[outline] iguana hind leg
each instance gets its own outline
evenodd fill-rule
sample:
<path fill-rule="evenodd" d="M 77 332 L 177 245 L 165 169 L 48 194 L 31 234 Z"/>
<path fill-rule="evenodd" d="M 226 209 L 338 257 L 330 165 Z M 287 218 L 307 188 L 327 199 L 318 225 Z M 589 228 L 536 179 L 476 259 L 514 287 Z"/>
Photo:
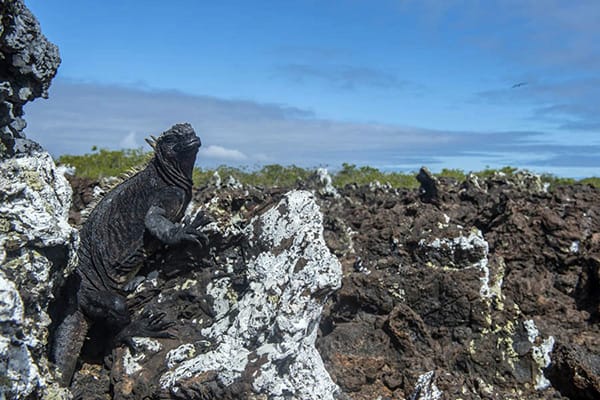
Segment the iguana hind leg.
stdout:
<path fill-rule="evenodd" d="M 93 320 L 105 323 L 109 326 L 118 330 L 122 328 L 130 323 L 130 314 L 125 297 L 111 291 L 106 290 L 98 291 L 83 290 L 79 292 L 78 300 L 79 304 L 84 314 Z"/>
<path fill-rule="evenodd" d="M 115 343 L 123 343 L 127 345 L 133 354 L 138 351 L 132 337 L 170 338 L 175 338 L 175 336 L 169 333 L 167 330 L 176 324 L 172 321 L 166 320 L 166 313 L 162 312 L 153 312 L 145 309 L 140 318 L 132 322 L 121 330 L 115 339 Z"/>

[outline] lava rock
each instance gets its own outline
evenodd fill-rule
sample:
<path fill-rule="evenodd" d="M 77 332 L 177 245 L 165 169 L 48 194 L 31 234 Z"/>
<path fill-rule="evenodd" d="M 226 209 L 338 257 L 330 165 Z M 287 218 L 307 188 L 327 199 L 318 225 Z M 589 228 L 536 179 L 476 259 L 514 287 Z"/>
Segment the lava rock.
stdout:
<path fill-rule="evenodd" d="M 46 97 L 49 86 L 56 73 L 61 61 L 57 47 L 46 39 L 41 32 L 40 26 L 37 20 L 21 0 L 0 0 L 0 69 L 2 73 L 0 77 L 0 158 L 8 157 L 18 152 L 26 152 L 31 149 L 41 150 L 38 144 L 26 140 L 23 131 L 26 125 L 23 115 L 23 106 L 28 102 L 40 97 Z"/>
<path fill-rule="evenodd" d="M 141 284 L 131 296 L 133 312 L 138 312 L 144 307 L 150 307 L 175 319 L 176 323 L 172 330 L 177 339 L 135 339 L 140 351 L 133 356 L 127 348 L 119 347 L 113 351 L 110 369 L 113 397 L 120 399 L 135 399 L 160 395 L 164 398 L 195 399 L 248 398 L 252 396 L 265 396 L 271 399 L 335 399 L 341 392 L 330 377 L 315 346 L 322 309 L 327 299 L 341 285 L 341 265 L 327 247 L 323 235 L 323 218 L 312 194 L 306 191 L 292 191 L 281 196 L 278 202 L 257 212 L 238 233 L 244 236 L 234 244 L 211 249 L 212 261 L 204 265 L 200 261 L 181 274 L 166 279 L 161 273 Z M 216 215 L 214 225 L 205 227 L 210 236 L 232 237 L 239 226 L 231 223 L 232 206 L 241 202 L 229 198 L 220 205 L 231 208 L 219 212 L 215 206 L 220 195 L 213 193 L 210 203 L 194 206 L 209 210 Z M 236 284 L 236 270 L 245 276 L 244 284 Z M 162 263 L 171 264 L 174 258 L 164 257 Z M 76 386 L 73 391 L 85 391 L 84 387 Z M 213 240 L 212 247 L 220 240 Z M 166 250 L 178 253 L 182 250 Z"/>
<path fill-rule="evenodd" d="M 29 154 L 0 160 L 0 375 L 8 380 L 0 383 L 0 390 L 5 392 L 10 398 L 24 398 L 28 396 L 39 396 L 53 380 L 47 359 L 46 348 L 51 320 L 48 310 L 51 301 L 63 282 L 65 274 L 74 267 L 72 262 L 75 252 L 77 235 L 75 230 L 67 222 L 72 194 L 71 189 L 61 169 L 57 168 L 48 153 L 35 151 Z"/>

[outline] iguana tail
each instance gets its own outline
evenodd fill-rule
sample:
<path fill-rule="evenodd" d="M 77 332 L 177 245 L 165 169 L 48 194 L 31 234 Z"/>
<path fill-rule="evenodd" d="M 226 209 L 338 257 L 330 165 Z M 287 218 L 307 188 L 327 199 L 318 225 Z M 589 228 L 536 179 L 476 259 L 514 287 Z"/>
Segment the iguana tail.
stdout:
<path fill-rule="evenodd" d="M 55 338 L 52 349 L 52 357 L 59 373 L 58 381 L 61 386 L 65 387 L 69 386 L 74 373 L 79 355 L 89 328 L 89 323 L 83 314 L 80 310 L 77 310 L 67 316 L 59 326 L 55 333 Z"/>

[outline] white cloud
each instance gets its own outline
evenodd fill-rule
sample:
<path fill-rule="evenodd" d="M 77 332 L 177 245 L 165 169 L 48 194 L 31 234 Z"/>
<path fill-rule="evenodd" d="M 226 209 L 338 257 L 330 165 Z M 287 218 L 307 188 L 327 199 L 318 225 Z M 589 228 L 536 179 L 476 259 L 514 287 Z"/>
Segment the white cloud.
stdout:
<path fill-rule="evenodd" d="M 281 105 L 235 100 L 227 100 L 206 96 L 192 96 L 177 92 L 143 90 L 127 87 L 76 83 L 57 79 L 52 85 L 49 99 L 27 104 L 25 117 L 28 122 L 27 135 L 48 149 L 53 155 L 86 153 L 95 145 L 102 148 L 136 147 L 140 138 L 159 134 L 177 122 L 191 122 L 203 143 L 197 162 L 200 167 L 212 167 L 222 164 L 253 167 L 257 165 L 274 163 L 312 167 L 325 165 L 334 168 L 346 162 L 377 167 L 404 165 L 406 170 L 415 170 L 425 164 L 436 170 L 447 160 L 461 156 L 474 160 L 489 160 L 491 168 L 509 164 L 517 166 L 527 165 L 527 154 L 542 153 L 549 154 L 544 169 L 551 173 L 560 156 L 560 167 L 574 166 L 581 167 L 573 154 L 582 150 L 574 147 L 578 133 L 572 133 L 574 145 L 548 142 L 545 132 L 502 132 L 448 131 L 361 122 L 351 122 L 320 119 L 306 111 Z M 600 153 L 600 145 L 587 144 L 586 153 Z M 510 159 L 490 159 L 490 154 L 507 153 L 512 155 Z M 454 168 L 469 168 L 467 162 Z"/>
<path fill-rule="evenodd" d="M 136 135 L 135 131 L 131 131 L 119 142 L 119 146 L 123 148 L 132 149 L 140 147 L 136 139 Z"/>
<path fill-rule="evenodd" d="M 225 148 L 221 146 L 215 145 L 208 145 L 210 146 L 200 148 L 199 155 L 202 157 L 224 160 L 239 161 L 243 161 L 249 159 L 245 154 L 238 150 Z"/>

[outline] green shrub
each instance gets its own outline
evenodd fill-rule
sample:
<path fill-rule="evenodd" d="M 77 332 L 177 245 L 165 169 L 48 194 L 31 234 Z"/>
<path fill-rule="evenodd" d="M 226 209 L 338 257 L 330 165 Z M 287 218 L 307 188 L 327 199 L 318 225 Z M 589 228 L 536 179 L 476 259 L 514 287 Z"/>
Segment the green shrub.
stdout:
<path fill-rule="evenodd" d="M 585 178 L 580 180 L 579 183 L 583 184 L 587 184 L 593 186 L 597 188 L 600 188 L 600 177 L 588 177 L 590 178 Z"/>
<path fill-rule="evenodd" d="M 419 186 L 414 174 L 407 174 L 395 172 L 386 173 L 372 167 L 367 166 L 357 167 L 353 164 L 344 163 L 341 170 L 333 174 L 332 179 L 333 185 L 340 188 L 350 184 L 365 185 L 377 181 L 383 184 L 387 183 L 396 188 L 414 188 Z"/>
<path fill-rule="evenodd" d="M 59 157 L 58 163 L 63 164 L 67 164 L 75 167 L 77 176 L 94 179 L 98 179 L 104 177 L 117 176 L 124 173 L 149 161 L 152 156 L 152 152 L 147 152 L 142 149 L 110 150 L 104 149 L 98 149 L 94 146 L 91 153 L 80 155 L 63 155 Z"/>
<path fill-rule="evenodd" d="M 436 173 L 437 176 L 447 178 L 453 178 L 457 180 L 458 181 L 464 181 L 466 177 L 466 175 L 464 171 L 460 169 L 451 169 L 443 168 L 437 175 Z"/>
<path fill-rule="evenodd" d="M 546 174 L 541 174 L 540 178 L 541 178 L 542 182 L 547 183 L 550 185 L 550 189 L 551 189 L 557 186 L 564 185 L 571 185 L 577 183 L 576 179 L 571 178 L 557 177 L 556 175 L 545 173 Z"/>
<path fill-rule="evenodd" d="M 493 176 L 499 173 L 505 174 L 507 176 L 513 176 L 516 171 L 518 171 L 518 168 L 509 166 L 505 166 L 499 169 L 493 169 L 489 167 L 487 167 L 483 170 L 482 171 L 474 172 L 475 175 L 481 178 L 485 179 Z"/>

